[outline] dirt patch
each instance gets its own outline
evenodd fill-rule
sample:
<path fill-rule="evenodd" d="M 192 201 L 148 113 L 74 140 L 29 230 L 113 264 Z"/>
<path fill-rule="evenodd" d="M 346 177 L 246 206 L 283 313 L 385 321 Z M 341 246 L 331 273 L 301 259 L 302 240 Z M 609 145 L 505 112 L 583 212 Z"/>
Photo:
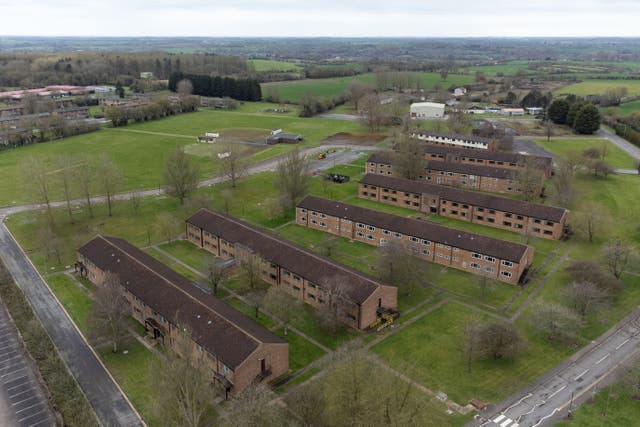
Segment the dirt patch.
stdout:
<path fill-rule="evenodd" d="M 220 131 L 220 137 L 216 143 L 250 143 L 252 144 L 265 143 L 265 138 L 269 135 L 270 131 L 265 129 L 224 129 Z"/>
<path fill-rule="evenodd" d="M 387 138 L 387 135 L 381 134 L 369 134 L 355 135 L 350 133 L 344 132 L 340 132 L 330 136 L 321 142 L 321 145 L 347 144 L 352 145 L 358 145 L 369 146 L 374 145 L 383 140 Z"/>

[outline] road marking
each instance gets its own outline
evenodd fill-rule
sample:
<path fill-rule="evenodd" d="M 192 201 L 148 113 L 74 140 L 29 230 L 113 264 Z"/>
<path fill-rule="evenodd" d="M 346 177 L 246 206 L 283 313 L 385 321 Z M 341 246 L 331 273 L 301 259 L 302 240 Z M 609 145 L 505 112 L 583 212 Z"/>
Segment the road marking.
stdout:
<path fill-rule="evenodd" d="M 579 379 L 590 370 L 588 369 L 587 369 L 574 378 L 574 381 L 577 381 Z"/>
<path fill-rule="evenodd" d="M 519 400 L 519 401 L 505 409 L 503 412 L 503 413 L 508 411 L 514 407 L 518 405 L 527 398 L 532 396 L 532 393 L 530 393 L 528 394 Z"/>
<path fill-rule="evenodd" d="M 502 421 L 502 420 L 506 418 L 507 417 L 503 414 L 500 414 L 499 416 L 494 419 L 493 418 L 493 422 L 497 424 Z"/>
<path fill-rule="evenodd" d="M 551 398 L 560 392 L 567 387 L 566 386 L 565 384 L 564 386 L 563 386 L 559 389 L 555 391 L 555 392 L 548 396 L 548 398 Z"/>
<path fill-rule="evenodd" d="M 555 408 L 552 412 L 552 413 L 546 416 L 541 418 L 537 423 L 532 426 L 534 427 L 538 427 L 545 419 L 549 418 L 554 415 L 558 410 L 559 412 L 559 408 Z"/>
<path fill-rule="evenodd" d="M 596 366 L 597 365 L 606 359 L 606 358 L 610 356 L 610 353 L 607 354 L 599 360 L 596 362 Z"/>
<path fill-rule="evenodd" d="M 499 425 L 502 427 L 506 427 L 512 423 L 512 420 L 509 418 L 508 418 Z"/>
<path fill-rule="evenodd" d="M 629 338 L 627 339 L 620 344 L 615 348 L 617 350 L 626 344 L 630 339 Z"/>

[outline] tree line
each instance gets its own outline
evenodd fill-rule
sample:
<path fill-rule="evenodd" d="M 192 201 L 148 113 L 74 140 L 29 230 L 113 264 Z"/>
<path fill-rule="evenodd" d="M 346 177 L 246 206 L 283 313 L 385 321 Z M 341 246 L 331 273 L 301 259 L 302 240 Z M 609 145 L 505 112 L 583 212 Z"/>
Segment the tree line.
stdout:
<path fill-rule="evenodd" d="M 105 108 L 104 114 L 105 118 L 111 120 L 113 127 L 126 126 L 132 119 L 135 123 L 149 121 L 177 114 L 197 111 L 200 104 L 199 96 L 186 96 L 174 100 L 162 99 L 146 104 L 133 107 L 119 106 L 112 106 Z"/>
<path fill-rule="evenodd" d="M 212 97 L 230 97 L 238 100 L 247 101 L 259 101 L 262 96 L 260 85 L 258 81 L 253 79 L 234 78 L 228 77 L 212 76 L 204 74 L 189 74 L 181 72 L 174 72 L 169 76 L 168 89 L 176 93 L 178 89 L 178 83 L 184 80 L 190 81 L 193 89 L 193 94 L 198 95 Z"/>
<path fill-rule="evenodd" d="M 141 72 L 152 72 L 157 79 L 168 79 L 172 72 L 181 71 L 198 74 L 231 75 L 245 75 L 249 70 L 245 60 L 235 56 L 200 54 L 172 54 L 160 52 L 137 52 L 133 53 L 117 52 L 75 52 L 71 53 L 56 53 L 0 54 L 0 86 L 15 87 L 35 87 L 56 84 L 87 85 L 114 83 L 119 80 L 127 84 L 138 78 Z"/>
<path fill-rule="evenodd" d="M 99 123 L 89 123 L 83 119 L 67 119 L 58 115 L 45 115 L 41 117 L 28 118 L 21 120 L 19 126 L 25 130 L 21 131 L 16 129 L 6 128 L 0 129 L 0 149 L 7 148 L 13 148 L 30 144 L 54 140 L 71 136 L 89 133 L 100 129 Z"/>

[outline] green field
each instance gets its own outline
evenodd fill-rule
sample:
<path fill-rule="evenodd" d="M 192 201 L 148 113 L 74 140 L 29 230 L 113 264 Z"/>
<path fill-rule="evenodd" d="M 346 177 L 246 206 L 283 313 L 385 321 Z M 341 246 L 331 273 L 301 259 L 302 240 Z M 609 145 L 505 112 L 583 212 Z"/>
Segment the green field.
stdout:
<path fill-rule="evenodd" d="M 294 117 L 294 113 L 283 115 L 264 113 L 264 109 L 274 105 L 265 103 L 247 103 L 235 111 L 204 110 L 145 123 L 133 124 L 123 128 L 109 129 L 52 142 L 31 145 L 3 151 L 0 157 L 0 206 L 33 201 L 20 183 L 22 175 L 20 164 L 25 158 L 32 156 L 42 159 L 50 170 L 56 170 L 55 160 L 57 156 L 87 155 L 96 157 L 105 152 L 123 170 L 123 181 L 118 191 L 138 189 L 157 188 L 162 185 L 162 172 L 166 160 L 178 146 L 187 146 L 186 151 L 198 154 L 194 157 L 200 168 L 202 178 L 208 177 L 219 169 L 215 151 L 222 149 L 212 144 L 196 144 L 195 137 L 211 130 L 219 130 L 224 138 L 225 131 L 241 135 L 244 130 L 255 139 L 257 135 L 268 135 L 271 129 L 281 128 L 286 131 L 303 134 L 305 140 L 303 146 L 315 145 L 325 138 L 338 132 L 361 133 L 365 131 L 358 123 L 336 120 Z M 294 149 L 292 145 L 272 147 L 252 146 L 243 146 L 255 161 L 264 160 Z M 61 191 L 52 191 L 52 200 L 62 199 Z M 94 191 L 96 195 L 102 193 L 96 181 Z M 57 179 L 57 173 L 51 173 L 52 179 Z"/>
<path fill-rule="evenodd" d="M 640 112 L 640 100 L 636 100 L 638 101 L 627 102 L 629 103 L 624 103 L 619 106 L 620 111 L 625 115 L 627 115 L 633 113 Z"/>
<path fill-rule="evenodd" d="M 601 94 L 604 94 L 609 89 L 619 87 L 627 87 L 629 96 L 636 96 L 640 95 L 640 80 L 584 80 L 586 81 L 565 86 L 554 91 L 554 94 L 572 94 L 582 96 Z"/>
<path fill-rule="evenodd" d="M 590 148 L 606 149 L 605 161 L 613 167 L 623 169 L 634 169 L 636 162 L 630 155 L 605 139 L 599 138 L 552 138 L 549 142 L 545 138 L 533 139 L 537 144 L 559 156 L 566 156 L 572 153 L 576 153 L 580 154 Z"/>
<path fill-rule="evenodd" d="M 513 360 L 483 360 L 472 362 L 471 374 L 466 371 L 467 367 L 464 356 L 460 349 L 465 318 L 471 314 L 466 307 L 453 303 L 449 303 L 416 321 L 412 324 L 373 347 L 373 351 L 394 367 L 399 368 L 406 367 L 407 374 L 424 385 L 435 391 L 444 390 L 451 399 L 460 404 L 466 404 L 468 400 L 476 398 L 486 402 L 493 402 L 507 396 L 542 373 L 569 354 L 569 349 L 559 350 L 543 342 L 538 342 Z M 482 316 L 481 321 L 489 321 L 488 316 Z"/>
<path fill-rule="evenodd" d="M 266 71 L 274 71 L 285 72 L 289 71 L 296 72 L 300 71 L 303 68 L 299 65 L 291 62 L 278 61 L 274 60 L 254 59 L 246 61 L 254 67 L 255 71 L 259 72 Z"/>
<path fill-rule="evenodd" d="M 322 79 L 311 79 L 266 83 L 262 84 L 263 92 L 275 90 L 282 100 L 295 103 L 299 100 L 301 96 L 307 93 L 311 93 L 319 97 L 326 98 L 332 98 L 338 96 L 348 88 L 349 84 L 352 80 L 358 80 L 370 86 L 375 86 L 375 75 L 369 73 L 351 77 L 345 77 Z M 446 80 L 442 80 L 439 73 L 428 73 L 419 73 L 422 79 L 422 83 L 425 88 L 430 88 L 437 84 L 443 87 L 448 87 L 452 85 L 461 85 L 473 82 L 473 77 L 466 75 L 449 75 Z"/>

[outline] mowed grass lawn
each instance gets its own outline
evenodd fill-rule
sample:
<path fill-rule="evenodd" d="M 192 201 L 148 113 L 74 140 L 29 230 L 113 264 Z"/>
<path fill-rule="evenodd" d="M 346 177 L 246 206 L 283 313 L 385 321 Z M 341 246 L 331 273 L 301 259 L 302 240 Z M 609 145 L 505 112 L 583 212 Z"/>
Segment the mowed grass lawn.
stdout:
<path fill-rule="evenodd" d="M 205 150 L 197 150 L 196 137 L 212 130 L 220 131 L 224 135 L 224 130 L 237 129 L 248 129 L 268 135 L 270 130 L 278 128 L 303 135 L 305 139 L 303 146 L 313 146 L 329 136 L 339 132 L 366 133 L 365 129 L 355 122 L 324 119 L 295 117 L 293 110 L 290 114 L 270 114 L 261 112 L 274 104 L 260 103 L 246 103 L 236 111 L 204 110 L 120 128 L 108 128 L 92 133 L 3 151 L 0 157 L 0 205 L 6 205 L 34 201 L 21 183 L 23 174 L 19 164 L 29 157 L 36 157 L 43 161 L 50 172 L 51 200 L 62 200 L 62 191 L 57 182 L 60 174 L 55 172 L 58 168 L 55 163 L 58 156 L 72 157 L 78 155 L 87 155 L 95 159 L 105 152 L 122 170 L 123 180 L 117 191 L 162 187 L 162 177 L 166 161 L 178 146 L 189 146 L 187 151 L 201 154 L 192 157 L 200 167 L 202 179 L 219 171 L 219 163 L 207 145 L 201 144 Z M 252 162 L 265 160 L 294 149 L 294 145 L 271 147 L 251 146 Z M 92 184 L 95 195 L 102 194 L 98 180 Z"/>
<path fill-rule="evenodd" d="M 565 86 L 554 91 L 555 94 L 572 94 L 580 96 L 603 94 L 610 89 L 620 87 L 627 87 L 629 96 L 635 96 L 640 95 L 640 81 L 636 80 L 584 80 L 586 81 Z"/>
<path fill-rule="evenodd" d="M 466 360 L 461 350 L 464 325 L 471 312 L 468 308 L 456 303 L 447 303 L 374 346 L 372 350 L 393 367 L 399 370 L 434 391 L 444 391 L 452 399 L 462 405 L 475 398 L 488 402 L 496 402 L 512 393 L 544 372 L 569 354 L 568 349 L 558 348 L 532 337 L 528 349 L 512 360 L 480 360 L 472 362 L 471 373 L 467 372 Z M 488 316 L 477 315 L 479 320 L 483 322 L 491 320 Z M 526 336 L 527 332 L 520 328 L 522 334 Z"/>
<path fill-rule="evenodd" d="M 565 157 L 573 153 L 581 154 L 586 150 L 591 148 L 606 149 L 605 161 L 615 168 L 626 169 L 635 169 L 635 160 L 628 154 L 605 139 L 601 138 L 552 138 L 549 142 L 545 138 L 533 139 L 539 145 L 557 155 Z"/>
<path fill-rule="evenodd" d="M 337 96 L 344 92 L 348 87 L 351 81 L 358 80 L 368 85 L 375 87 L 375 75 L 370 73 L 355 76 L 320 79 L 309 79 L 290 81 L 264 83 L 261 85 L 264 93 L 271 91 L 276 91 L 282 100 L 295 103 L 298 102 L 301 96 L 307 93 L 311 93 L 322 98 L 332 98 Z M 420 73 L 416 72 L 415 74 L 420 76 L 423 87 L 430 88 L 438 84 L 444 87 L 448 87 L 451 85 L 461 85 L 473 82 L 474 77 L 467 75 L 458 75 L 450 74 L 445 81 L 442 79 L 439 73 Z"/>
<path fill-rule="evenodd" d="M 620 104 L 619 108 L 624 115 L 626 115 L 640 111 L 640 100 L 636 101 L 634 101 L 626 103 Z"/>

